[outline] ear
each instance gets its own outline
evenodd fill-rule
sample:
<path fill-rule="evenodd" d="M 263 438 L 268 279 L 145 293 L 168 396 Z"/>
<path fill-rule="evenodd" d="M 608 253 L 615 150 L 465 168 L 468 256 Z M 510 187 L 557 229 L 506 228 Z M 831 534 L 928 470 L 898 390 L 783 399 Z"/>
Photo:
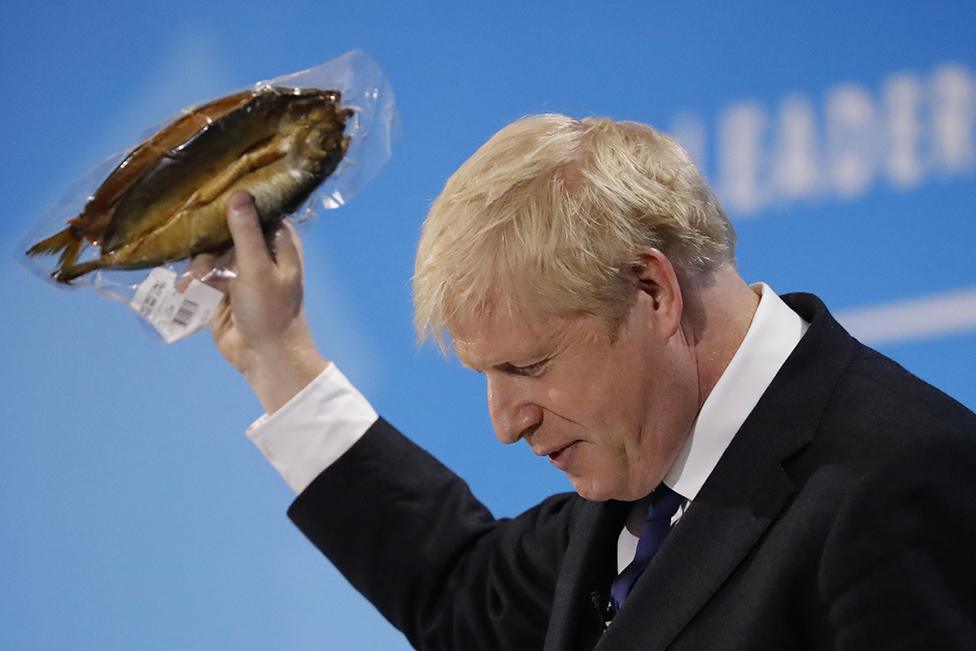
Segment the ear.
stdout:
<path fill-rule="evenodd" d="M 665 337 L 673 336 L 680 328 L 684 306 L 681 288 L 674 268 L 668 257 L 658 249 L 648 248 L 640 253 L 640 262 L 634 269 L 641 295 L 654 317 L 655 328 Z"/>

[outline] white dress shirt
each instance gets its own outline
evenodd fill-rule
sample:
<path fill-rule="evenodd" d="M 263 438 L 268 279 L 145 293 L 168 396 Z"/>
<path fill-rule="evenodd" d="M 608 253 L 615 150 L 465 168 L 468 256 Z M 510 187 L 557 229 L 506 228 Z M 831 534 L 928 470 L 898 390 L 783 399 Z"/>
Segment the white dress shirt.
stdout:
<path fill-rule="evenodd" d="M 766 283 L 757 283 L 750 286 L 761 298 L 749 328 L 736 353 L 704 402 L 683 447 L 662 482 L 687 500 L 672 519 L 672 525 L 678 521 L 700 490 L 737 432 L 809 327 L 808 323 L 786 305 Z M 632 561 L 636 552 L 638 538 L 625 526 L 618 537 L 617 552 L 618 574 Z"/>
<path fill-rule="evenodd" d="M 764 283 L 751 286 L 761 299 L 745 338 L 703 405 L 686 442 L 663 482 L 688 501 L 671 522 L 676 521 L 694 499 L 740 427 L 808 328 L 808 324 L 794 312 Z M 377 413 L 334 364 L 330 364 L 318 377 L 273 414 L 260 416 L 247 430 L 247 435 L 295 492 L 300 493 L 323 471 L 356 443 L 377 420 Z M 624 527 L 618 539 L 617 562 L 620 571 L 630 563 L 636 550 L 637 538 Z"/>
<path fill-rule="evenodd" d="M 262 415 L 247 429 L 246 434 L 294 491 L 298 495 L 322 472 L 354 445 L 377 420 L 378 416 L 370 404 L 331 361 L 321 374 L 288 402 L 271 415 Z"/>

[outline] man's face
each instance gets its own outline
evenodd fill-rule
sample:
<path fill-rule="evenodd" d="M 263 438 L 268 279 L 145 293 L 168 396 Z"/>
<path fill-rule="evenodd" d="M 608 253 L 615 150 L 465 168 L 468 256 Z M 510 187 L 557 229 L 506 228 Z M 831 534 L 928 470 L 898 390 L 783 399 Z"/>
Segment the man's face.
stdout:
<path fill-rule="evenodd" d="M 633 500 L 646 496 L 661 481 L 683 445 L 698 409 L 696 366 L 680 330 L 668 332 L 657 312 L 655 300 L 641 292 L 612 342 L 603 323 L 594 317 L 529 314 L 524 310 L 472 319 L 453 335 L 457 354 L 463 364 L 486 374 L 489 411 L 497 437 L 506 444 L 525 439 L 535 454 L 549 457 L 551 463 L 565 472 L 582 498 Z"/>

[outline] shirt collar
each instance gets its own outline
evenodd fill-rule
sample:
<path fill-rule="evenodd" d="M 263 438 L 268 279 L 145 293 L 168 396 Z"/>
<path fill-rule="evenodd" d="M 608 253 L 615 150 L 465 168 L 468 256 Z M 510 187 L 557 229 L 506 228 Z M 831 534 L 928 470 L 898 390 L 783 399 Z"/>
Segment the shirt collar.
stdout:
<path fill-rule="evenodd" d="M 757 283 L 750 286 L 761 298 L 752 322 L 740 346 L 704 403 L 685 443 L 676 460 L 664 478 L 664 483 L 688 500 L 693 501 L 737 432 L 809 327 L 808 323 L 785 304 L 766 283 Z"/>

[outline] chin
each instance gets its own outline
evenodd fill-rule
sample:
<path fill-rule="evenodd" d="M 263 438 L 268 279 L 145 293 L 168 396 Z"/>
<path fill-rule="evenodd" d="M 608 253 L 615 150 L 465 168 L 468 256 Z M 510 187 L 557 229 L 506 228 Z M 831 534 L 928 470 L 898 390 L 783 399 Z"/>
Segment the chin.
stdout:
<path fill-rule="evenodd" d="M 630 486 L 622 482 L 602 482 L 596 478 L 576 477 L 569 477 L 577 494 L 588 501 L 599 502 L 613 500 L 630 502 L 640 500 L 652 492 L 653 488 L 637 487 Z"/>
<path fill-rule="evenodd" d="M 571 477 L 570 479 L 577 494 L 584 499 L 588 501 L 601 502 L 613 499 L 619 499 L 615 494 L 611 487 L 602 485 L 599 482 L 580 477 Z"/>

